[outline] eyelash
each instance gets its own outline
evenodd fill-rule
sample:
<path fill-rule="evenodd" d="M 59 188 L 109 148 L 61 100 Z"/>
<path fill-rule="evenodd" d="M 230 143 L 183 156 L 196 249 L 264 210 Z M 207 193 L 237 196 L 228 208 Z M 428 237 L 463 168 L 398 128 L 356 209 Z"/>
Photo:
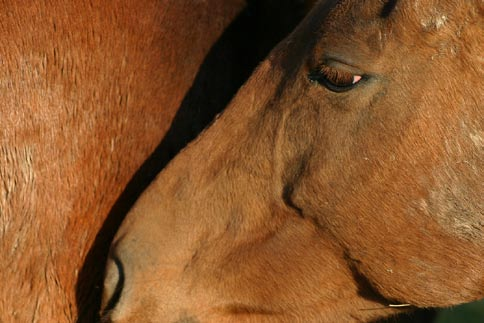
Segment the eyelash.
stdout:
<path fill-rule="evenodd" d="M 311 82 L 315 82 L 326 87 L 328 89 L 334 92 L 345 92 L 350 90 L 356 86 L 359 82 L 366 78 L 364 75 L 353 74 L 349 72 L 343 71 L 333 67 L 326 65 L 322 65 L 317 69 L 309 73 L 308 77 Z"/>

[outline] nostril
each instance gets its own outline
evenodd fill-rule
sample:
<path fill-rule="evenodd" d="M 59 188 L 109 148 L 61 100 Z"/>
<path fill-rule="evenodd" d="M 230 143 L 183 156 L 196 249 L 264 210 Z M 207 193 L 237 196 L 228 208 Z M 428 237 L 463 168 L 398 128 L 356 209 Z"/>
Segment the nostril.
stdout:
<path fill-rule="evenodd" d="M 119 258 L 115 255 L 111 255 L 107 262 L 102 301 L 102 306 L 101 315 L 103 323 L 109 315 L 114 309 L 119 301 L 121 296 L 125 281 L 125 276 L 124 269 L 122 263 Z"/>

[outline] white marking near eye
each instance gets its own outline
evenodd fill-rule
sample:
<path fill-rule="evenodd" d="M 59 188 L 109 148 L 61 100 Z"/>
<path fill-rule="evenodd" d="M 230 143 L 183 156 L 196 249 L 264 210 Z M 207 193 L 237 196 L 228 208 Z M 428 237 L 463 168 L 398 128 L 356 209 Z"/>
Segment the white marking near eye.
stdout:
<path fill-rule="evenodd" d="M 435 27 L 437 30 L 441 28 L 447 21 L 447 19 L 448 19 L 446 15 L 441 15 L 440 17 L 436 17 L 434 21 L 435 23 Z"/>
<path fill-rule="evenodd" d="M 428 18 L 422 19 L 421 24 L 424 30 L 427 31 L 436 31 L 440 29 L 446 24 L 448 20 L 448 16 L 446 14 L 442 14 L 438 12 L 434 9 L 432 13 Z"/>
<path fill-rule="evenodd" d="M 355 84 L 359 82 L 360 80 L 361 82 L 362 76 L 358 75 L 354 75 L 353 77 L 353 81 L 352 84 Z"/>

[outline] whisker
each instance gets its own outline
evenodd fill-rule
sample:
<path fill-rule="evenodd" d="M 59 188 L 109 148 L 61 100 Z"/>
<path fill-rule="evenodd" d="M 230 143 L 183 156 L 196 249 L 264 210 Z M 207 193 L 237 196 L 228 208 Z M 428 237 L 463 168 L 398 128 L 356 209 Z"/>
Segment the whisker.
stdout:
<path fill-rule="evenodd" d="M 413 305 L 409 304 L 389 304 L 388 307 L 393 308 L 411 307 Z"/>

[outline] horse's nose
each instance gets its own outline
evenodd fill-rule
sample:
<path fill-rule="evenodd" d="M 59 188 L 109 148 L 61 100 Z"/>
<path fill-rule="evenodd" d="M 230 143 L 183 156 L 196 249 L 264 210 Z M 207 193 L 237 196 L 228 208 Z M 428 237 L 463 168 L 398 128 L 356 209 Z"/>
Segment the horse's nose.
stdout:
<path fill-rule="evenodd" d="M 121 297 L 125 282 L 125 273 L 123 265 L 121 261 L 117 255 L 112 251 L 107 261 L 104 283 L 103 290 L 102 300 L 101 313 L 102 322 L 110 322 L 112 314 L 119 302 Z"/>

